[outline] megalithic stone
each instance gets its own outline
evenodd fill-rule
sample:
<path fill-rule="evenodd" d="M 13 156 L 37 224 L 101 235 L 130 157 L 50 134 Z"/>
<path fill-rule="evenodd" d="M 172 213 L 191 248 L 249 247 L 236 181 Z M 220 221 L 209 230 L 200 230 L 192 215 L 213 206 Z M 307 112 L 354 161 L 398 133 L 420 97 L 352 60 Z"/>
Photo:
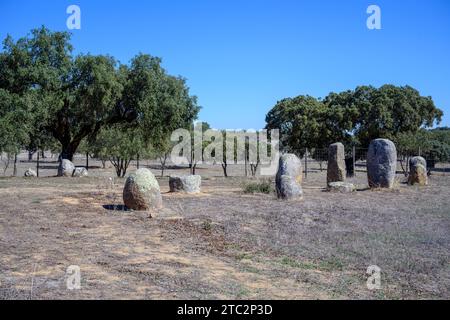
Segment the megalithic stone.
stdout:
<path fill-rule="evenodd" d="M 302 165 L 300 159 L 296 155 L 292 154 L 285 154 L 280 157 L 278 171 L 276 177 L 276 185 L 277 197 L 280 199 L 284 199 L 288 200 L 298 198 L 302 198 L 303 192 L 301 187 L 302 173 Z"/>
<path fill-rule="evenodd" d="M 410 160 L 410 170 L 408 179 L 408 183 L 411 185 L 417 184 L 420 185 L 428 185 L 427 165 L 426 161 L 423 157 L 417 156 L 416 157 L 412 157 Z"/>
<path fill-rule="evenodd" d="M 158 182 L 153 174 L 149 169 L 141 168 L 134 173 L 130 174 L 126 181 L 123 191 L 123 196 L 124 204 L 130 209 L 141 211 L 152 209 L 158 209 L 162 207 L 162 199 Z"/>
<path fill-rule="evenodd" d="M 345 155 L 344 145 L 341 143 L 334 143 L 329 146 L 328 151 L 328 155 L 327 178 L 327 185 L 332 182 L 341 182 L 345 181 L 346 174 Z"/>
<path fill-rule="evenodd" d="M 370 188 L 392 188 L 394 184 L 396 172 L 397 158 L 397 153 L 395 145 L 393 142 L 387 139 L 375 139 L 370 143 L 367 158 L 367 165 L 368 183 Z"/>

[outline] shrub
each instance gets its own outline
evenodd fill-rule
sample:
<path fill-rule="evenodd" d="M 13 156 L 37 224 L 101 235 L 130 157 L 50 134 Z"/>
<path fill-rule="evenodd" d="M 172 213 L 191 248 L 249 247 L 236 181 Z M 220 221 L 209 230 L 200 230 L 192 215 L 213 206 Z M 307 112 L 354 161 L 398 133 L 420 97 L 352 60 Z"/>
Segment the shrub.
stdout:
<path fill-rule="evenodd" d="M 275 191 L 273 185 L 270 180 L 261 180 L 261 181 L 246 183 L 243 187 L 244 194 L 245 193 L 251 194 L 255 193 L 258 193 L 269 194 Z"/>

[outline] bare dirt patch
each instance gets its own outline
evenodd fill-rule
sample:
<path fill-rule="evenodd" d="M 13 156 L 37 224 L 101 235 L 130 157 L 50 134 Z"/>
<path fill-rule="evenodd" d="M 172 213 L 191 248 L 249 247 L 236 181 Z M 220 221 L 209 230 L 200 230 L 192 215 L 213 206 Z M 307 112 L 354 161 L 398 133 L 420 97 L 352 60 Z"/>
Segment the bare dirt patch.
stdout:
<path fill-rule="evenodd" d="M 109 183 L 107 177 L 113 174 L 111 169 L 90 169 L 90 177 L 80 179 L 47 177 L 38 179 L 0 178 L 0 299 L 109 299 L 113 298 L 164 299 L 233 299 L 238 298 L 317 299 L 449 298 L 450 278 L 449 256 L 450 242 L 450 176 L 432 175 L 428 187 L 411 187 L 403 185 L 401 175 L 395 191 L 371 191 L 366 189 L 364 174 L 352 180 L 360 191 L 353 194 L 336 194 L 323 191 L 325 172 L 311 172 L 304 183 L 304 200 L 290 202 L 278 201 L 273 194 L 244 194 L 241 188 L 246 179 L 237 177 L 227 179 L 220 176 L 220 168 L 203 168 L 202 195 L 169 194 L 167 177 L 159 178 L 163 194 L 164 208 L 152 219 L 146 212 L 121 211 L 123 179 L 114 179 L 114 184 Z M 81 266 L 82 289 L 70 291 L 66 289 L 66 268 L 71 265 Z M 378 265 L 382 271 L 382 289 L 377 291 L 368 291 L 366 270 L 369 265 Z"/>

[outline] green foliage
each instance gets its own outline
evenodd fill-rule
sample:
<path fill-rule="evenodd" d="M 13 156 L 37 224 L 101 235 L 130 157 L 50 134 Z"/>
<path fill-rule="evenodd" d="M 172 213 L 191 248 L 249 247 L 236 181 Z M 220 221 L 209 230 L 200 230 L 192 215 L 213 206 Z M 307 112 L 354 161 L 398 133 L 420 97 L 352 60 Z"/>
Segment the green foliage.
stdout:
<path fill-rule="evenodd" d="M 266 179 L 267 180 L 262 180 L 255 182 L 251 182 L 244 184 L 243 188 L 243 192 L 246 193 L 252 194 L 254 193 L 258 193 L 269 194 L 274 192 L 274 188 L 273 184 L 270 180 Z"/>
<path fill-rule="evenodd" d="M 136 159 L 138 155 L 145 157 L 145 152 L 148 147 L 143 138 L 143 135 L 140 129 L 121 124 L 117 124 L 110 127 L 105 127 L 96 135 L 95 139 L 90 141 L 86 147 L 95 157 L 104 160 L 109 160 L 115 166 L 117 177 L 124 177 L 126 173 L 131 160 Z"/>
<path fill-rule="evenodd" d="M 266 117 L 267 129 L 280 129 L 280 140 L 282 148 L 286 151 L 300 153 L 305 148 L 327 148 L 329 144 L 340 141 L 348 146 L 355 145 L 366 148 L 372 139 L 379 138 L 385 138 L 394 139 L 402 133 L 415 132 L 423 127 L 429 127 L 440 121 L 443 113 L 434 104 L 431 97 L 421 97 L 418 91 L 408 86 L 398 87 L 391 85 L 385 85 L 379 88 L 375 88 L 371 86 L 361 86 L 353 90 L 337 93 L 331 93 L 322 101 L 309 96 L 301 96 L 285 99 L 277 103 Z"/>
<path fill-rule="evenodd" d="M 122 114 L 125 114 L 127 119 L 131 119 L 133 124 L 137 125 L 142 128 L 143 137 L 147 140 L 152 140 L 153 144 L 157 145 L 164 142 L 173 130 L 180 128 L 186 128 L 195 120 L 200 109 L 197 105 L 197 100 L 195 96 L 190 96 L 185 79 L 168 75 L 164 69 L 160 66 L 161 60 L 149 55 L 140 54 L 133 59 L 130 67 L 122 66 L 121 71 L 124 84 L 124 90 L 123 97 L 120 104 Z"/>
<path fill-rule="evenodd" d="M 0 88 L 0 153 L 5 152 L 9 154 L 19 154 L 22 145 L 28 143 L 28 135 L 31 129 L 27 125 L 29 118 L 29 114 L 27 113 L 28 107 L 26 101 L 16 94 L 12 93 Z"/>
<path fill-rule="evenodd" d="M 59 141 L 63 158 L 71 159 L 84 138 L 92 140 L 103 127 L 125 123 L 140 130 L 141 136 L 146 142 L 163 140 L 174 129 L 185 126 L 196 118 L 199 108 L 196 101 L 196 97 L 190 96 L 185 79 L 168 75 L 161 65 L 161 59 L 139 53 L 128 66 L 119 64 L 113 57 L 98 55 L 85 55 L 73 56 L 70 41 L 70 34 L 63 32 L 52 32 L 43 27 L 33 30 L 29 35 L 14 42 L 10 35 L 5 39 L 3 50 L 0 54 L 0 88 L 3 96 L 9 96 L 9 100 L 5 99 L 9 104 L 6 108 L 13 109 L 18 105 L 24 105 L 29 118 L 22 118 L 21 123 L 25 128 L 28 141 L 18 141 L 30 150 L 53 143 L 51 137 Z M 12 104 L 13 98 L 22 102 Z"/>
<path fill-rule="evenodd" d="M 289 152 L 300 153 L 304 148 L 323 147 L 331 138 L 327 129 L 324 124 L 327 117 L 327 110 L 324 104 L 311 96 L 299 96 L 297 97 L 284 99 L 278 102 L 272 110 L 266 115 L 267 129 L 280 129 L 280 146 L 284 151 Z"/>
<path fill-rule="evenodd" d="M 399 153 L 408 156 L 413 156 L 418 155 L 419 151 L 427 160 L 435 162 L 442 162 L 450 160 L 450 128 L 435 128 L 437 129 L 429 130 L 421 129 L 415 132 L 400 133 L 395 140 Z"/>
<path fill-rule="evenodd" d="M 390 85 L 385 85 L 377 89 L 371 86 L 362 86 L 358 87 L 353 91 L 346 92 L 339 94 L 331 94 L 326 98 L 324 102 L 327 106 L 331 106 L 338 110 L 345 109 L 344 113 L 349 121 L 353 122 L 351 128 L 355 137 L 363 147 L 367 147 L 371 140 L 378 138 L 383 138 L 394 139 L 398 134 L 406 132 L 414 132 L 423 127 L 431 127 L 436 121 L 440 122 L 443 112 L 435 106 L 431 97 L 424 97 L 415 89 L 409 86 L 401 87 Z"/>

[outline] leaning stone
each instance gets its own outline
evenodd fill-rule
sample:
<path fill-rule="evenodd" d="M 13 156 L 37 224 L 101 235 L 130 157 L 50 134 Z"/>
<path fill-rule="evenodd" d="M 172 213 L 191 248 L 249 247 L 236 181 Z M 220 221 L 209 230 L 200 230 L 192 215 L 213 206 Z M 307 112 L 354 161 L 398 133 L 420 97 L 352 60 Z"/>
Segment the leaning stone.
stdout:
<path fill-rule="evenodd" d="M 356 187 L 353 184 L 345 182 L 330 182 L 328 185 L 327 190 L 331 192 L 350 193 L 356 191 Z"/>
<path fill-rule="evenodd" d="M 202 179 L 200 175 L 187 175 L 185 176 L 173 176 L 169 177 L 169 183 L 170 191 L 173 192 L 200 193 L 201 181 Z"/>
<path fill-rule="evenodd" d="M 300 159 L 296 155 L 292 154 L 285 154 L 280 157 L 278 169 L 276 177 L 276 185 L 277 197 L 281 199 L 288 199 L 301 198 L 303 194 L 301 186 L 302 176 L 302 167 Z"/>
<path fill-rule="evenodd" d="M 129 208 L 135 210 L 142 210 L 157 209 L 162 207 L 162 199 L 159 185 L 153 173 L 147 169 L 143 168 L 138 170 L 134 173 L 130 174 L 126 181 L 123 191 L 123 196 L 124 204 Z"/>
<path fill-rule="evenodd" d="M 33 170 L 30 168 L 26 170 L 24 174 L 25 177 L 37 177 L 37 173 Z"/>
<path fill-rule="evenodd" d="M 418 156 L 410 159 L 410 171 L 408 179 L 408 183 L 411 185 L 417 184 L 423 186 L 428 184 L 427 165 L 426 160 L 422 157 Z"/>
<path fill-rule="evenodd" d="M 387 139 L 375 139 L 370 144 L 367 156 L 367 165 L 368 183 L 370 188 L 392 188 L 395 180 L 397 160 L 397 153 L 396 148 L 393 142 Z"/>
<path fill-rule="evenodd" d="M 58 170 L 58 176 L 63 176 L 70 177 L 72 176 L 75 169 L 75 167 L 73 163 L 70 160 L 66 159 L 62 159 L 62 160 L 59 165 Z"/>
<path fill-rule="evenodd" d="M 88 172 L 85 168 L 81 167 L 82 168 L 75 168 L 74 172 L 73 170 L 73 175 L 71 176 L 76 177 L 83 177 L 88 176 Z"/>
<path fill-rule="evenodd" d="M 328 151 L 328 157 L 327 180 L 327 184 L 334 182 L 345 181 L 346 173 L 345 155 L 344 146 L 342 143 L 334 143 L 329 146 Z"/>

